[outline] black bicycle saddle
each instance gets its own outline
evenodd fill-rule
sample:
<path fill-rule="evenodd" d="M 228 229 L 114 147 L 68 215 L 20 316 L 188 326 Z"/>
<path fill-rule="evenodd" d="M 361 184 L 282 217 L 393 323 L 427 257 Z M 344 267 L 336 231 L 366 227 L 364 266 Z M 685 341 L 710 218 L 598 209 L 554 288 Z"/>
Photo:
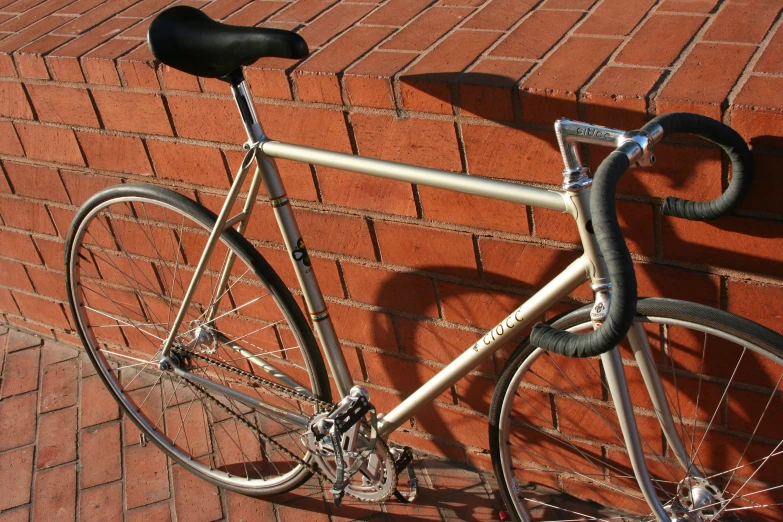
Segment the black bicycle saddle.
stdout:
<path fill-rule="evenodd" d="M 200 10 L 185 5 L 168 8 L 155 18 L 148 29 L 147 38 L 152 54 L 161 62 L 181 71 L 202 77 L 222 78 L 243 65 L 248 65 L 263 57 L 273 57 L 299 59 L 306 57 L 309 53 L 307 44 L 301 36 L 293 32 L 279 29 L 236 26 L 221 23 L 213 20 Z"/>

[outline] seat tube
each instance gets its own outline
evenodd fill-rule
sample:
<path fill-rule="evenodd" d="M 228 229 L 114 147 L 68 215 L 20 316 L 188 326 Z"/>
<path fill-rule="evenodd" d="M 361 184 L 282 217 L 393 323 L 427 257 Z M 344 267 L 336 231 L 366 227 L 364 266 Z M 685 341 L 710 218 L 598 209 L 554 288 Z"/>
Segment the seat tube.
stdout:
<path fill-rule="evenodd" d="M 342 398 L 347 396 L 353 383 L 322 293 L 314 272 L 303 240 L 274 159 L 256 149 L 256 157 L 259 171 L 268 195 L 301 289 L 316 333 L 321 342 L 327 361 L 333 374 L 338 391 Z M 249 89 L 240 72 L 231 79 L 231 87 L 251 144 L 267 140 L 256 114 Z"/>
<path fill-rule="evenodd" d="M 263 138 L 263 133 L 255 112 L 249 89 L 240 70 L 236 70 L 224 79 L 229 82 L 249 139 L 249 143 L 256 143 Z M 221 301 L 229 285 L 229 280 L 236 256 L 233 251 L 229 251 L 223 267 L 215 293 L 216 297 L 207 314 L 205 322 L 209 323 L 214 320 Z M 243 216 L 236 228 L 237 232 L 243 235 L 249 221 L 260 186 L 261 175 L 257 168 L 249 188 L 247 198 L 242 212 Z M 250 164 L 252 158 L 246 157 L 241 166 L 237 176 L 243 176 Z"/>

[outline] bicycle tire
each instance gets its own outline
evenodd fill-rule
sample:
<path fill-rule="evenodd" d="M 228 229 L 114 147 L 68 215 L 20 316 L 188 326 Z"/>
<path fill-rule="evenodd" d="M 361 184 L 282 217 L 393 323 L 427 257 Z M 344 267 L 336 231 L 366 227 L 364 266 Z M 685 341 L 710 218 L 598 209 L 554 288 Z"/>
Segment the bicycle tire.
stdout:
<path fill-rule="evenodd" d="M 159 370 L 153 362 L 175 316 L 209 232 L 217 219 L 214 213 L 182 195 L 161 187 L 128 184 L 111 187 L 94 194 L 77 212 L 66 240 L 65 257 L 68 298 L 76 329 L 102 381 L 142 433 L 179 464 L 213 484 L 249 496 L 280 494 L 302 485 L 312 472 L 273 443 L 278 443 L 304 460 L 310 458 L 292 427 L 239 404 L 227 395 L 206 394 L 184 378 Z M 315 407 L 286 393 L 259 386 L 257 376 L 279 384 L 300 383 L 299 391 L 323 402 L 331 399 L 325 366 L 309 325 L 287 287 L 273 269 L 245 238 L 229 227 L 222 234 L 188 310 L 188 318 L 179 329 L 177 341 L 193 340 L 196 332 L 204 332 L 204 342 L 179 355 L 191 365 L 190 371 L 285 409 L 312 415 Z M 218 295 L 215 281 L 229 251 L 237 254 L 228 290 Z M 208 331 L 204 329 L 207 309 L 214 305 L 217 311 Z M 133 444 L 136 434 L 125 428 L 125 445 Z M 272 438 L 274 442 L 264 439 L 258 431 Z M 270 376 L 271 367 L 280 373 Z"/>
<path fill-rule="evenodd" d="M 649 474 L 662 505 L 690 514 L 681 520 L 749 520 L 763 522 L 779 520 L 783 498 L 783 435 L 773 420 L 783 412 L 783 336 L 746 319 L 699 304 L 659 298 L 639 299 L 635 321 L 644 327 L 678 433 L 690 458 L 706 482 L 689 478 L 664 436 L 626 339 L 620 347 Z M 613 519 L 648 521 L 655 520 L 635 481 L 599 358 L 577 359 L 553 355 L 530 345 L 526 338 L 510 357 L 495 389 L 489 413 L 491 455 L 502 498 L 515 520 L 578 520 Z M 589 305 L 552 319 L 552 326 L 579 331 L 592 329 Z"/>

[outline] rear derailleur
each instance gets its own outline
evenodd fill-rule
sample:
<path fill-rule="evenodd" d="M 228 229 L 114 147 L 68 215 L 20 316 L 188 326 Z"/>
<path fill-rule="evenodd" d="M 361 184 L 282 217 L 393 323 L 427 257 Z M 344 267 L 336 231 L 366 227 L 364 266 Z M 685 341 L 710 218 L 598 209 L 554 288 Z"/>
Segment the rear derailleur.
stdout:
<path fill-rule="evenodd" d="M 416 480 L 409 465 L 413 459 L 410 448 L 390 450 L 386 444 L 377 434 L 377 418 L 374 406 L 369 401 L 369 394 L 362 386 L 354 386 L 346 397 L 333 407 L 331 411 L 313 417 L 310 422 L 303 438 L 319 469 L 333 485 L 331 491 L 335 505 L 339 507 L 345 494 L 365 502 L 382 502 L 394 495 L 404 501 L 410 502 L 415 495 Z M 405 469 L 409 470 L 409 485 L 412 491 L 406 495 L 397 491 L 397 475 Z"/>

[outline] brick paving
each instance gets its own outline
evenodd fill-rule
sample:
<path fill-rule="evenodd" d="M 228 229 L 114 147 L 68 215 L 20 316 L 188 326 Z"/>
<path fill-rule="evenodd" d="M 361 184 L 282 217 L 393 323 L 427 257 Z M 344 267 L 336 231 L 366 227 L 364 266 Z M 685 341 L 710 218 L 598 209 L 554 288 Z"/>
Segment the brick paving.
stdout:
<path fill-rule="evenodd" d="M 143 40 L 151 18 L 173 3 L 188 3 L 227 23 L 291 29 L 308 40 L 312 54 L 300 62 L 264 58 L 245 70 L 265 132 L 274 139 L 496 179 L 560 188 L 562 163 L 551 126 L 556 117 L 571 117 L 628 130 L 661 113 L 685 109 L 711 115 L 735 127 L 751 145 L 757 177 L 753 188 L 738 214 L 705 224 L 660 216 L 661 198 L 671 195 L 699 200 L 716 197 L 729 181 L 729 167 L 714 147 L 682 137 L 658 145 L 656 167 L 629 172 L 619 184 L 617 208 L 636 266 L 640 295 L 693 300 L 745 316 L 783 334 L 783 212 L 779 188 L 783 141 L 783 0 L 0 0 L 0 322 L 64 343 L 78 343 L 65 296 L 63 253 L 68 228 L 78 207 L 96 190 L 122 183 L 148 183 L 176 190 L 215 211 L 241 158 L 242 127 L 225 82 L 189 76 L 154 62 Z M 451 360 L 578 255 L 581 247 L 570 218 L 555 212 L 281 160 L 280 169 L 354 379 L 389 406 Z M 405 443 L 466 465 L 487 469 L 485 426 L 491 394 L 508 352 L 500 352 L 436 400 L 428 418 L 416 418 L 401 436 Z M 298 287 L 265 194 L 261 194 L 246 235 L 298 296 Z M 75 369 L 64 363 L 39 376 L 40 393 L 69 380 Z M 64 410 L 74 400 L 72 392 L 40 398 L 48 415 Z M 557 313 L 591 300 L 592 293 L 584 286 L 556 306 Z M 435 419 L 456 419 L 482 428 L 451 432 Z M 587 147 L 585 159 L 594 171 L 608 150 Z M 20 390 L 31 383 L 17 378 Z"/>
<path fill-rule="evenodd" d="M 492 477 L 432 459 L 417 459 L 416 470 L 420 482 L 419 499 L 409 506 L 392 500 L 385 505 L 363 505 L 349 499 L 337 510 L 316 478 L 293 492 L 263 501 L 220 490 L 173 464 L 153 445 L 140 446 L 137 436 L 129 433 L 130 423 L 123 423 L 117 404 L 110 398 L 85 355 L 72 347 L 2 327 L 0 331 L 0 501 L 0 522 L 79 520 L 85 522 L 143 521 L 147 522 L 256 521 L 438 520 L 498 520 L 500 503 L 494 498 Z"/>

